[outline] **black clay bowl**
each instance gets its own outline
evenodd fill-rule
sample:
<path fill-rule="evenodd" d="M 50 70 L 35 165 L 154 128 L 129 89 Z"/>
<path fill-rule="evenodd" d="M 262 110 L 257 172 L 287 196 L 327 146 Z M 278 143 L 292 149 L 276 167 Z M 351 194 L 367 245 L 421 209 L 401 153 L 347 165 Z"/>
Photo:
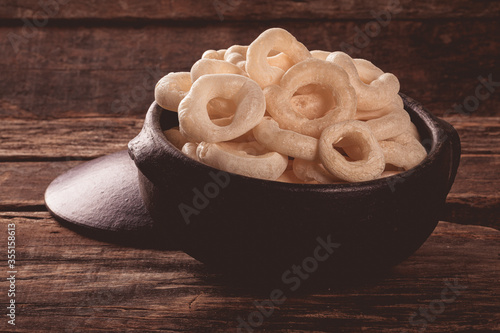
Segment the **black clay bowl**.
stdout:
<path fill-rule="evenodd" d="M 183 250 L 204 263 L 233 271 L 250 272 L 282 272 L 293 264 L 306 264 L 309 270 L 316 269 L 316 263 L 324 270 L 356 272 L 388 267 L 405 259 L 421 246 L 437 225 L 438 217 L 454 179 L 460 159 L 460 141 L 454 127 L 430 114 L 417 102 L 403 95 L 406 108 L 419 131 L 424 145 L 428 151 L 428 157 L 415 168 L 391 177 L 359 183 L 328 185 L 292 184 L 261 180 L 223 172 L 193 160 L 184 155 L 167 140 L 161 131 L 177 125 L 177 114 L 163 109 L 153 102 L 149 110 L 141 133 L 129 143 L 129 152 L 138 167 L 141 195 L 154 221 L 165 235 L 165 242 L 169 241 L 168 237 L 181 245 Z M 319 248 L 323 242 L 336 243 L 325 249 Z"/>

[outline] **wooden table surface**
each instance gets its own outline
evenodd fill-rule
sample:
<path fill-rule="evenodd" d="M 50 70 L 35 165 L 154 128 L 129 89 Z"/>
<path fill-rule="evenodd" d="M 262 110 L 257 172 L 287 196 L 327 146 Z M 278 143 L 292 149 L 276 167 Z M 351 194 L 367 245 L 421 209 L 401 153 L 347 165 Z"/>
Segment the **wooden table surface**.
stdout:
<path fill-rule="evenodd" d="M 0 245 L 3 253 L 0 274 L 1 332 L 174 332 L 237 331 L 240 319 L 258 324 L 241 331 L 292 332 L 487 332 L 500 331 L 500 101 L 500 1 L 356 1 L 259 1 L 219 0 L 204 2 L 189 0 L 180 1 L 124 0 L 115 2 L 55 0 L 42 7 L 42 2 L 28 0 L 0 4 Z M 442 214 L 442 220 L 427 242 L 411 257 L 381 276 L 371 276 L 348 285 L 305 286 L 294 292 L 284 289 L 287 299 L 268 316 L 260 315 L 254 302 L 265 303 L 274 287 L 250 287 L 213 271 L 182 252 L 130 248 L 89 239 L 59 225 L 44 208 L 43 191 L 57 175 L 85 161 L 126 148 L 127 142 L 139 132 L 157 80 L 170 71 L 187 71 L 205 50 L 250 43 L 262 30 L 275 26 L 285 27 L 310 49 L 349 50 L 353 56 L 366 58 L 400 78 L 401 91 L 418 100 L 456 127 L 462 140 L 462 157 L 458 175 Z M 16 308 L 15 327 L 8 323 L 10 276 L 6 255 L 9 229 L 15 224 L 15 302 Z M 360 34 L 384 10 L 391 12 L 391 19 L 376 33 Z"/>

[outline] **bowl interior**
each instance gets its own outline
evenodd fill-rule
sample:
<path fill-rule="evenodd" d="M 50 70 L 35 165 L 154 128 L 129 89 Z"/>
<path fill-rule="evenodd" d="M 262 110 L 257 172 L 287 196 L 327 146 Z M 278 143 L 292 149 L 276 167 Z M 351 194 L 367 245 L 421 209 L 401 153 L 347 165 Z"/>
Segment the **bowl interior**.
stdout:
<path fill-rule="evenodd" d="M 432 158 L 433 155 L 437 153 L 441 144 L 443 135 L 438 119 L 422 107 L 420 104 L 404 94 L 400 94 L 403 99 L 405 106 L 405 110 L 409 113 L 411 120 L 416 127 L 420 136 L 420 140 L 429 155 L 417 166 L 411 170 L 404 171 L 396 175 L 381 179 L 355 183 L 333 184 L 305 184 L 283 183 L 275 181 L 262 180 L 230 173 L 232 177 L 239 177 L 244 178 L 250 181 L 275 183 L 280 186 L 319 188 L 326 189 L 362 187 L 368 186 L 372 187 L 378 184 L 385 185 L 388 179 L 406 177 L 410 175 L 423 164 Z M 179 150 L 165 138 L 162 132 L 173 127 L 179 126 L 178 116 L 177 112 L 173 112 L 163 109 L 157 105 L 156 107 L 160 110 L 158 113 L 158 120 L 155 124 L 157 132 L 162 138 L 166 149 L 173 153 Z M 181 156 L 175 156 L 181 159 L 186 163 L 205 170 L 218 171 L 216 169 L 192 159 L 182 153 Z"/>

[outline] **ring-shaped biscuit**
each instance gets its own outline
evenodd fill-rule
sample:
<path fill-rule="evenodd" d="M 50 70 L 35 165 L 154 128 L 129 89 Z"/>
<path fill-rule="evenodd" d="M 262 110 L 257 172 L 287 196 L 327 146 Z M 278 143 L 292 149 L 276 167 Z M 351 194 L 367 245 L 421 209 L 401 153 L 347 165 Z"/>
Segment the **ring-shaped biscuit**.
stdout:
<path fill-rule="evenodd" d="M 293 108 L 299 113 L 309 119 L 315 119 L 324 116 L 326 112 L 334 107 L 336 102 L 333 95 L 329 89 L 313 84 L 309 84 L 298 89 L 292 98 L 291 101 Z"/>
<path fill-rule="evenodd" d="M 333 52 L 328 56 L 327 61 L 337 64 L 345 70 L 349 76 L 352 85 L 356 91 L 357 99 L 357 107 L 361 110 L 374 110 L 379 109 L 387 105 L 399 91 L 400 87 L 398 79 L 392 73 L 385 73 L 381 75 L 376 79 L 367 84 L 362 81 L 354 63 L 351 57 L 345 53 L 341 52 Z"/>
<path fill-rule="evenodd" d="M 281 129 L 276 121 L 269 117 L 265 117 L 253 130 L 254 137 L 259 143 L 271 151 L 275 151 L 284 155 L 311 161 L 316 159 L 318 154 L 318 140 L 315 138 L 291 131 Z"/>
<path fill-rule="evenodd" d="M 264 149 L 256 141 L 245 143 L 224 142 L 218 143 L 209 143 L 203 142 L 199 144 L 196 152 L 199 160 L 204 163 L 218 169 L 246 176 L 251 177 L 269 180 L 275 180 L 283 174 L 288 164 L 288 158 L 276 152 L 270 152 Z"/>
<path fill-rule="evenodd" d="M 203 53 L 202 58 L 203 59 L 207 59 L 224 60 L 226 51 L 228 51 L 225 49 L 222 49 L 218 50 L 208 50 Z"/>
<path fill-rule="evenodd" d="M 306 182 L 298 178 L 293 171 L 294 170 L 285 170 L 283 174 L 278 178 L 277 177 L 276 181 L 286 183 L 305 184 L 309 183 L 310 184 L 315 184 L 318 182 L 314 181 Z"/>
<path fill-rule="evenodd" d="M 285 72 L 294 65 L 294 63 L 290 57 L 286 54 L 282 52 L 281 52 L 276 55 L 268 57 L 267 61 L 270 66 L 276 67 L 281 69 Z"/>
<path fill-rule="evenodd" d="M 168 141 L 174 145 L 174 146 L 180 150 L 182 150 L 183 146 L 190 141 L 188 140 L 190 139 L 186 138 L 182 133 L 181 134 L 178 127 L 174 127 L 164 131 L 164 134 Z"/>
<path fill-rule="evenodd" d="M 385 73 L 371 62 L 367 60 L 357 58 L 359 59 L 352 59 L 360 78 L 365 84 L 369 84 L 373 81 L 377 79 Z"/>
<path fill-rule="evenodd" d="M 207 103 L 207 109 L 210 119 L 224 118 L 231 117 L 234 113 L 236 109 L 235 103 L 231 100 L 218 97 L 220 98 L 215 98 L 211 100 Z"/>
<path fill-rule="evenodd" d="M 318 85 L 313 83 L 314 84 L 310 84 L 300 87 L 294 94 L 294 96 L 301 95 L 306 95 L 311 94 L 317 91 L 318 89 Z"/>
<path fill-rule="evenodd" d="M 260 87 L 252 80 L 244 76 L 232 74 L 208 74 L 200 77 L 193 85 L 190 91 L 180 104 L 178 114 L 180 131 L 188 137 L 193 139 L 198 142 L 206 141 L 211 143 L 232 140 L 246 133 L 255 127 L 262 119 L 266 110 L 265 97 Z M 231 123 L 226 126 L 218 126 L 210 119 L 207 109 L 207 103 L 215 97 L 220 97 L 233 100 L 237 106 Z"/>
<path fill-rule="evenodd" d="M 379 143 L 384 155 L 385 163 L 404 168 L 405 170 L 409 170 L 419 164 L 427 155 L 425 148 L 421 144 L 410 132 L 406 132 L 390 140 L 378 142 Z"/>
<path fill-rule="evenodd" d="M 199 161 L 196 151 L 197 151 L 198 144 L 192 142 L 188 142 L 183 145 L 181 150 L 184 154 L 193 159 Z"/>
<path fill-rule="evenodd" d="M 420 142 L 420 135 L 418 130 L 414 123 L 410 123 L 409 132 L 411 134 L 415 137 L 416 140 Z"/>
<path fill-rule="evenodd" d="M 177 113 L 179 104 L 188 93 L 192 85 L 191 77 L 189 72 L 171 72 L 159 80 L 155 87 L 155 101 L 163 108 Z"/>
<path fill-rule="evenodd" d="M 351 119 L 355 116 L 356 110 L 356 96 L 354 88 L 350 85 L 349 78 L 344 70 L 340 67 L 332 63 L 313 58 L 310 58 L 299 63 L 290 68 L 282 78 L 279 85 L 272 85 L 264 89 L 268 113 L 272 115 L 282 129 L 286 129 L 317 138 L 320 136 L 323 129 L 335 123 Z M 313 83 L 319 84 L 329 88 L 336 103 L 335 107 L 327 111 L 322 117 L 314 119 L 310 119 L 294 110 L 291 100 L 295 92 L 301 87 Z"/>
<path fill-rule="evenodd" d="M 248 46 L 236 45 L 234 45 L 227 49 L 227 50 L 224 56 L 224 60 L 238 66 L 239 68 L 241 63 L 246 61 L 246 55 L 248 48 Z"/>
<path fill-rule="evenodd" d="M 246 72 L 246 55 L 248 48 L 248 46 L 234 45 L 228 49 L 224 57 L 224 60 L 231 63 L 235 65 L 241 69 Z M 290 67 L 294 65 L 293 61 L 284 53 L 272 50 L 270 53 L 277 53 L 272 55 L 268 55 L 267 59 L 268 65 L 280 68 L 286 72 Z"/>
<path fill-rule="evenodd" d="M 395 108 L 404 109 L 404 103 L 401 97 L 396 94 L 393 98 L 390 103 L 379 109 L 373 110 L 357 110 L 356 114 L 354 119 L 359 120 L 369 120 L 379 118 L 388 114 L 394 110 Z"/>
<path fill-rule="evenodd" d="M 309 119 L 314 119 L 323 116 L 325 112 L 325 108 L 330 107 L 327 103 L 327 99 L 320 95 L 315 93 L 305 94 L 293 96 L 291 100 L 292 105 L 295 111 Z"/>
<path fill-rule="evenodd" d="M 229 117 L 219 118 L 211 119 L 212 123 L 214 123 L 216 126 L 223 127 L 230 125 L 232 123 L 233 117 L 231 116 Z"/>
<path fill-rule="evenodd" d="M 253 130 L 250 130 L 250 131 L 246 133 L 241 136 L 230 141 L 228 142 L 245 143 L 256 141 L 254 136 L 253 134 Z"/>
<path fill-rule="evenodd" d="M 369 127 L 378 141 L 386 140 L 397 136 L 409 130 L 411 122 L 410 116 L 404 109 L 399 107 L 398 105 L 392 104 L 392 110 L 384 116 L 366 121 L 366 123 Z"/>
<path fill-rule="evenodd" d="M 207 59 L 199 59 L 192 67 L 190 73 L 192 83 L 196 82 L 201 76 L 209 74 L 236 74 L 244 76 L 247 76 L 245 72 L 235 65 L 223 60 Z"/>
<path fill-rule="evenodd" d="M 330 184 L 342 182 L 340 178 L 336 177 L 327 171 L 322 164 L 318 161 L 308 161 L 300 159 L 293 159 L 293 172 L 297 178 L 306 183 L 313 182 L 317 182 L 323 184 Z"/>
<path fill-rule="evenodd" d="M 355 182 L 366 181 L 378 178 L 384 170 L 385 166 L 384 155 L 375 137 L 367 125 L 360 121 L 352 120 L 332 125 L 324 130 L 319 140 L 319 153 L 320 159 L 326 169 L 334 176 L 349 182 Z M 349 161 L 338 151 L 333 147 L 340 144 L 339 143 L 347 146 L 354 145 L 361 148 L 362 159 L 354 161 Z"/>
<path fill-rule="evenodd" d="M 310 52 L 313 58 L 319 59 L 325 61 L 326 61 L 327 57 L 329 56 L 331 52 L 320 50 L 314 50 Z"/>
<path fill-rule="evenodd" d="M 271 66 L 268 62 L 268 55 L 271 50 L 279 51 L 284 53 L 296 64 L 306 59 L 311 58 L 311 54 L 303 44 L 297 41 L 295 37 L 285 30 L 280 28 L 273 28 L 265 31 L 250 44 L 247 51 L 246 60 L 246 71 L 250 77 L 254 80 L 263 88 L 272 84 L 277 84 L 285 72 L 280 68 Z"/>

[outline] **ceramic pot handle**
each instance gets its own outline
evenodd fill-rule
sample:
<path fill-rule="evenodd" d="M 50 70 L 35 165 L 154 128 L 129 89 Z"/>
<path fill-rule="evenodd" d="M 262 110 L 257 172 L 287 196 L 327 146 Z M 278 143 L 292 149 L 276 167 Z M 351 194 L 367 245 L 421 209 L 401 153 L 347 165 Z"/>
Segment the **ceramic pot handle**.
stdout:
<path fill-rule="evenodd" d="M 146 175 L 157 166 L 165 162 L 168 158 L 165 153 L 165 138 L 160 127 L 160 117 L 162 109 L 158 107 L 156 103 L 153 103 L 147 113 L 145 119 L 143 127 L 140 133 L 128 143 L 129 156 L 133 159 L 137 167 Z"/>
<path fill-rule="evenodd" d="M 128 143 L 128 147 L 129 155 L 134 162 L 139 166 L 147 157 L 147 152 L 149 151 L 148 146 L 148 139 L 147 141 L 148 133 L 147 135 L 148 129 L 143 127 L 141 130 L 141 132 Z"/>
<path fill-rule="evenodd" d="M 443 129 L 447 137 L 445 141 L 451 145 L 451 150 L 450 152 L 451 156 L 451 160 L 449 176 L 448 183 L 447 193 L 449 192 L 452 186 L 456 176 L 460 161 L 461 153 L 461 144 L 459 136 L 455 128 L 447 122 L 441 119 L 439 119 Z"/>

